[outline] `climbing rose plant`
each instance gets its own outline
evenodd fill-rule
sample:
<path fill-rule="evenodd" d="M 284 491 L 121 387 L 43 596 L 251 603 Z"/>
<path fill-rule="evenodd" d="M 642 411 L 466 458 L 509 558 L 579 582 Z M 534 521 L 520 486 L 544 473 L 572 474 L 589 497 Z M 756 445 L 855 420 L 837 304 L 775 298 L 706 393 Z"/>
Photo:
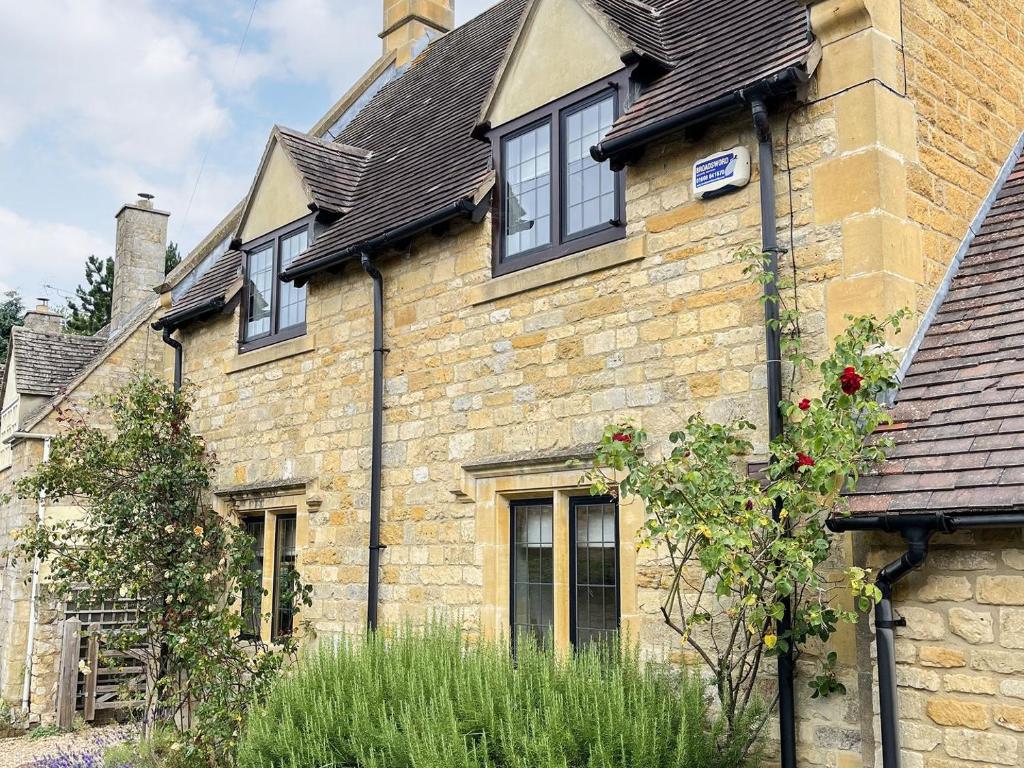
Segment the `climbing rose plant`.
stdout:
<path fill-rule="evenodd" d="M 884 458 L 887 442 L 870 437 L 888 418 L 882 395 L 895 387 L 896 360 L 884 343 L 887 330 L 898 330 L 903 312 L 880 322 L 872 317 L 849 318 L 849 328 L 835 340 L 834 351 L 815 367 L 802 355 L 791 324 L 786 326 L 788 358 L 797 368 L 817 370 L 821 395 L 780 403 L 785 422 L 784 433 L 769 446 L 770 462 L 765 468 L 750 465 L 754 424 L 743 418 L 719 425 L 696 413 L 681 430 L 669 434 L 667 455 L 655 453 L 646 431 L 631 423 L 608 425 L 596 453 L 595 469 L 587 473 L 593 493 L 640 497 L 647 515 L 638 544 L 664 555 L 667 566 L 662 614 L 666 622 L 710 672 L 724 714 L 732 729 L 758 735 L 773 707 L 766 707 L 758 681 L 765 659 L 793 649 L 795 655 L 812 642 L 826 643 L 841 624 L 855 622 L 880 596 L 862 568 L 850 567 L 837 576 L 827 564 L 832 547 L 824 519 L 845 512 L 841 492 Z M 825 654 L 820 672 L 810 683 L 814 696 L 844 690 L 834 673 L 835 654 Z M 792 612 L 791 630 L 780 635 L 776 628 L 789 602 Z M 836 598 L 841 591 L 852 596 L 853 610 L 845 609 Z"/>
<path fill-rule="evenodd" d="M 15 486 L 19 497 L 33 499 L 41 495 L 81 507 L 81 519 L 47 521 L 20 532 L 15 555 L 39 559 L 49 565 L 48 589 L 53 599 L 89 604 L 113 598 L 129 601 L 139 610 L 136 624 L 102 635 L 102 648 L 128 654 L 143 664 L 146 677 L 144 719 L 147 734 L 168 724 L 183 729 L 174 748 L 185 764 L 229 765 L 247 705 L 266 691 L 295 644 L 291 637 L 272 645 L 258 640 L 240 640 L 245 629 L 239 606 L 242 594 L 263 595 L 261 576 L 254 569 L 253 540 L 232 521 L 218 514 L 206 501 L 215 460 L 189 423 L 191 405 L 187 390 L 176 393 L 152 375 L 137 375 L 110 396 L 97 398 L 93 414 L 72 407 L 60 412 L 60 433 L 52 439 L 49 460 Z M 292 574 L 285 598 L 308 605 L 310 591 Z"/>

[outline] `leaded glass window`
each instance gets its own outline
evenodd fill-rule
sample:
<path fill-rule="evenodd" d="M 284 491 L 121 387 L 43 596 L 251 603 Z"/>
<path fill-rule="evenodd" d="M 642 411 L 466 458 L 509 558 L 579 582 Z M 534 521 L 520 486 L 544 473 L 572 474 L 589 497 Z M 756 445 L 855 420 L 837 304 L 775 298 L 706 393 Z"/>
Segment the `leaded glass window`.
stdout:
<path fill-rule="evenodd" d="M 294 631 L 295 601 L 294 595 L 297 551 L 296 540 L 296 519 L 294 515 L 276 517 L 273 619 L 272 637 L 276 639 L 289 635 Z"/>
<path fill-rule="evenodd" d="M 571 506 L 570 534 L 573 541 L 573 556 L 570 563 L 570 574 L 573 590 L 571 609 L 573 644 L 580 649 L 596 642 L 605 642 L 614 638 L 618 632 L 619 618 L 619 586 L 618 563 L 617 512 L 615 502 L 583 499 L 573 499 Z"/>
<path fill-rule="evenodd" d="M 246 266 L 246 287 L 243 304 L 245 311 L 242 321 L 240 348 L 242 352 L 301 335 L 305 332 L 306 301 L 306 286 L 299 287 L 279 279 L 278 274 L 307 249 L 311 238 L 311 224 L 309 220 L 268 234 L 244 246 L 247 255 Z"/>
<path fill-rule="evenodd" d="M 616 217 L 616 176 L 607 163 L 598 163 L 590 155 L 590 147 L 596 145 L 611 127 L 614 121 L 614 97 L 610 95 L 568 113 L 565 119 L 565 154 L 563 159 L 566 190 L 566 211 L 565 230 L 568 237 L 611 223 Z"/>
<path fill-rule="evenodd" d="M 504 146 L 504 160 L 503 175 L 505 187 L 503 220 L 505 224 L 505 254 L 510 257 L 548 245 L 551 241 L 551 128 L 548 122 L 506 140 Z"/>
<path fill-rule="evenodd" d="M 554 619 L 553 587 L 554 583 L 553 534 L 553 506 L 551 501 L 514 502 L 511 507 L 513 541 L 512 574 L 512 627 L 515 639 L 530 635 L 542 643 L 548 642 Z"/>
<path fill-rule="evenodd" d="M 241 607 L 245 630 L 245 636 L 258 639 L 261 635 L 262 607 L 263 590 L 262 583 L 264 564 L 264 542 L 265 522 L 263 518 L 249 518 L 243 521 L 243 527 L 245 531 L 252 539 L 252 560 L 250 564 L 250 568 L 254 575 L 254 584 L 245 589 L 241 597 Z"/>
<path fill-rule="evenodd" d="M 617 240 L 626 237 L 623 171 L 613 171 L 608 161 L 597 162 L 591 155 L 591 148 L 600 143 L 612 129 L 621 108 L 620 101 L 628 92 L 628 76 L 624 71 L 495 128 L 490 133 L 498 177 L 495 214 L 493 274 L 500 275 Z"/>

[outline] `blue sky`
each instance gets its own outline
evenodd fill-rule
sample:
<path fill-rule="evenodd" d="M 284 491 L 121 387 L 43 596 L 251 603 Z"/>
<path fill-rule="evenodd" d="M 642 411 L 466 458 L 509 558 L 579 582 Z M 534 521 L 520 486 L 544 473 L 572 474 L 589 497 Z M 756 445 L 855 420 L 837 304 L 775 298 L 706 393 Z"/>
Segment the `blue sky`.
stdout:
<path fill-rule="evenodd" d="M 153 193 L 157 207 L 170 211 L 169 235 L 186 253 L 246 192 L 273 123 L 307 130 L 379 56 L 383 0 L 257 0 L 242 55 L 236 55 L 253 6 L 252 0 L 61 0 L 0 0 L 0 49 L 5 53 L 0 73 L 0 291 L 19 290 L 28 305 L 42 295 L 61 305 L 83 279 L 86 256 L 112 254 L 115 211 L 139 192 Z M 495 0 L 456 0 L 457 23 L 463 22 L 494 4 Z"/>

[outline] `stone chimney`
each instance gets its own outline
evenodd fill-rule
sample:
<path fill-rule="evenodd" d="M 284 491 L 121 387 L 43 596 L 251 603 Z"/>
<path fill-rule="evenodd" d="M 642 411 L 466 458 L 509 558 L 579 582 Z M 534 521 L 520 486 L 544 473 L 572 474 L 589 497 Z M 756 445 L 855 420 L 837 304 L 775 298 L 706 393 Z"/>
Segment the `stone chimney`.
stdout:
<path fill-rule="evenodd" d="M 36 308 L 26 312 L 24 318 L 24 326 L 32 330 L 53 334 L 58 334 L 62 333 L 63 317 L 59 314 L 52 312 L 48 306 L 49 298 L 38 298 Z"/>
<path fill-rule="evenodd" d="M 397 51 L 397 65 L 401 67 L 408 63 L 414 56 L 416 44 L 429 34 L 447 33 L 454 25 L 454 0 L 384 0 L 384 28 L 380 36 L 383 41 L 383 54 Z"/>
<path fill-rule="evenodd" d="M 140 193 L 138 201 L 123 206 L 115 217 L 117 221 L 112 302 L 111 309 L 111 331 L 115 332 L 123 326 L 126 320 L 141 303 L 154 300 L 154 288 L 163 282 L 166 250 L 168 213 L 154 209 L 151 195 Z"/>

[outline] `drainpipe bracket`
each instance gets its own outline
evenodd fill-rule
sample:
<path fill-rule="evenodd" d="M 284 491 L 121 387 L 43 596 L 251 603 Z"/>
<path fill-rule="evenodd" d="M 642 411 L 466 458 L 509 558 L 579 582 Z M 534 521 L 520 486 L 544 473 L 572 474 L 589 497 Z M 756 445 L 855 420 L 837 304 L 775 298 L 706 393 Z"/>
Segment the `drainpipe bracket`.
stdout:
<path fill-rule="evenodd" d="M 875 624 L 876 628 L 888 629 L 907 627 L 907 620 L 903 617 L 899 617 L 891 620 L 883 621 L 876 621 Z"/>

